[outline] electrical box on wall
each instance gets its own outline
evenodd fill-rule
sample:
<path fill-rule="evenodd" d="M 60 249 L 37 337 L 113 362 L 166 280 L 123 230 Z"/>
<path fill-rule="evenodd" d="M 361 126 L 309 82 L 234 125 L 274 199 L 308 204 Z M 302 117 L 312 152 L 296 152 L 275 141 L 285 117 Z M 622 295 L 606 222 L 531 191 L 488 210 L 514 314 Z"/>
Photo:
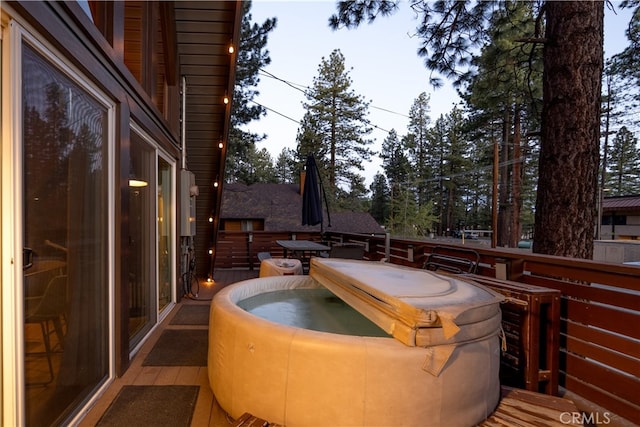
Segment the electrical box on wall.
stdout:
<path fill-rule="evenodd" d="M 195 184 L 195 177 L 194 173 L 183 168 L 180 172 L 180 198 L 181 205 L 180 236 L 194 236 L 196 233 L 196 197 L 198 194 L 198 188 Z"/>

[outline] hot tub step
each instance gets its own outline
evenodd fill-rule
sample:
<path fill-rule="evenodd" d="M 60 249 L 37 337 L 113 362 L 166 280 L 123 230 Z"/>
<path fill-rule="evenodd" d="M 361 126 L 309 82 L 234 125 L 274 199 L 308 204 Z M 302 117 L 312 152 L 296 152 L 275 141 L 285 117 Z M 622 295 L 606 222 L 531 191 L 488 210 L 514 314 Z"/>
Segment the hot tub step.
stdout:
<path fill-rule="evenodd" d="M 270 423 L 263 419 L 257 417 L 247 412 L 246 412 L 238 418 L 233 425 L 233 427 L 280 427 L 279 425 Z"/>

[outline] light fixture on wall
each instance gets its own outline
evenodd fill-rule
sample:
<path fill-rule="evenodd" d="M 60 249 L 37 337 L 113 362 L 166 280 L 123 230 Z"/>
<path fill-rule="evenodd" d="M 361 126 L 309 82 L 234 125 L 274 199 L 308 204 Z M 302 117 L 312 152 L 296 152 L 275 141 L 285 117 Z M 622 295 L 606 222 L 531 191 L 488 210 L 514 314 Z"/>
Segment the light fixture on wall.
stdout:
<path fill-rule="evenodd" d="M 136 179 L 132 177 L 130 177 L 129 180 L 129 186 L 132 187 L 137 188 L 144 187 L 148 186 L 148 182 L 143 180 Z"/>
<path fill-rule="evenodd" d="M 138 188 L 144 187 L 148 186 L 148 182 L 142 179 L 137 178 L 134 172 L 133 171 L 133 166 L 132 166 L 130 171 L 128 183 L 129 187 Z"/>
<path fill-rule="evenodd" d="M 229 98 L 227 93 L 225 93 L 223 100 L 223 101 L 225 105 L 228 104 L 229 104 Z"/>
<path fill-rule="evenodd" d="M 228 47 L 228 52 L 229 54 L 233 54 L 235 52 L 235 48 L 233 44 L 233 40 L 231 40 Z"/>
<path fill-rule="evenodd" d="M 142 179 L 140 179 L 136 176 L 135 169 L 133 161 L 133 159 L 131 159 L 130 163 L 130 167 L 129 178 L 128 183 L 129 187 L 139 188 L 148 186 L 148 182 Z"/>
<path fill-rule="evenodd" d="M 220 142 L 219 140 L 218 147 L 220 149 L 222 149 L 224 146 L 224 144 L 222 140 Z"/>

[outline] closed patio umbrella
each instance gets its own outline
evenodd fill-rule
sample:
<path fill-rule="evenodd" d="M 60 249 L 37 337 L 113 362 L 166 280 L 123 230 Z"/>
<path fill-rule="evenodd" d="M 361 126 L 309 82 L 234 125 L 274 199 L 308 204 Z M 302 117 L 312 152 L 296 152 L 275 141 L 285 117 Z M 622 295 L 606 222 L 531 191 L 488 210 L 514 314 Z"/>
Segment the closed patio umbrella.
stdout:
<path fill-rule="evenodd" d="M 313 154 L 309 154 L 305 165 L 306 175 L 303 189 L 302 208 L 302 225 L 314 225 L 321 224 L 321 233 L 323 223 L 322 200 L 322 184 L 319 177 L 317 165 Z M 329 214 L 327 207 L 327 216 Z M 330 227 L 330 218 L 329 225 Z"/>

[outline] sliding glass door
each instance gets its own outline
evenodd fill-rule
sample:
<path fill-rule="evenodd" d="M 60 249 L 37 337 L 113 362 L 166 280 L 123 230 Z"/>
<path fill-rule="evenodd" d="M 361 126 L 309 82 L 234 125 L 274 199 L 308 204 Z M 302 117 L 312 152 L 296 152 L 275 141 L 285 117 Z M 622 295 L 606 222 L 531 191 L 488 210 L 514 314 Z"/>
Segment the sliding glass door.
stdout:
<path fill-rule="evenodd" d="M 70 416 L 110 376 L 109 277 L 109 212 L 109 137 L 112 133 L 110 115 L 112 107 L 69 69 L 49 55 L 44 48 L 22 42 L 21 46 L 22 106 L 22 186 L 24 262 L 23 273 L 23 312 L 25 400 L 27 425 L 57 425 Z"/>
<path fill-rule="evenodd" d="M 153 218 L 155 213 L 155 201 L 153 180 L 155 176 L 155 154 L 153 149 L 137 132 L 133 131 L 131 137 L 129 188 L 129 235 L 128 246 L 129 281 L 128 285 L 129 297 L 129 330 L 130 348 L 134 348 L 156 322 L 156 305 L 154 288 L 152 285 L 155 281 L 154 267 L 155 263 L 155 230 Z"/>
<path fill-rule="evenodd" d="M 174 165 L 161 156 L 158 156 L 157 167 L 157 228 L 158 288 L 158 313 L 162 312 L 174 299 L 174 293 L 171 291 L 174 289 L 175 253 L 176 242 L 174 237 L 175 223 L 174 209 L 175 205 L 174 190 Z"/>
<path fill-rule="evenodd" d="M 174 186 L 175 164 L 160 154 L 146 134 L 134 126 L 131 133 L 131 155 L 129 185 L 129 254 L 127 259 L 129 266 L 129 329 L 130 349 L 135 348 L 159 320 L 163 311 L 174 301 L 175 253 L 175 191 Z"/>

